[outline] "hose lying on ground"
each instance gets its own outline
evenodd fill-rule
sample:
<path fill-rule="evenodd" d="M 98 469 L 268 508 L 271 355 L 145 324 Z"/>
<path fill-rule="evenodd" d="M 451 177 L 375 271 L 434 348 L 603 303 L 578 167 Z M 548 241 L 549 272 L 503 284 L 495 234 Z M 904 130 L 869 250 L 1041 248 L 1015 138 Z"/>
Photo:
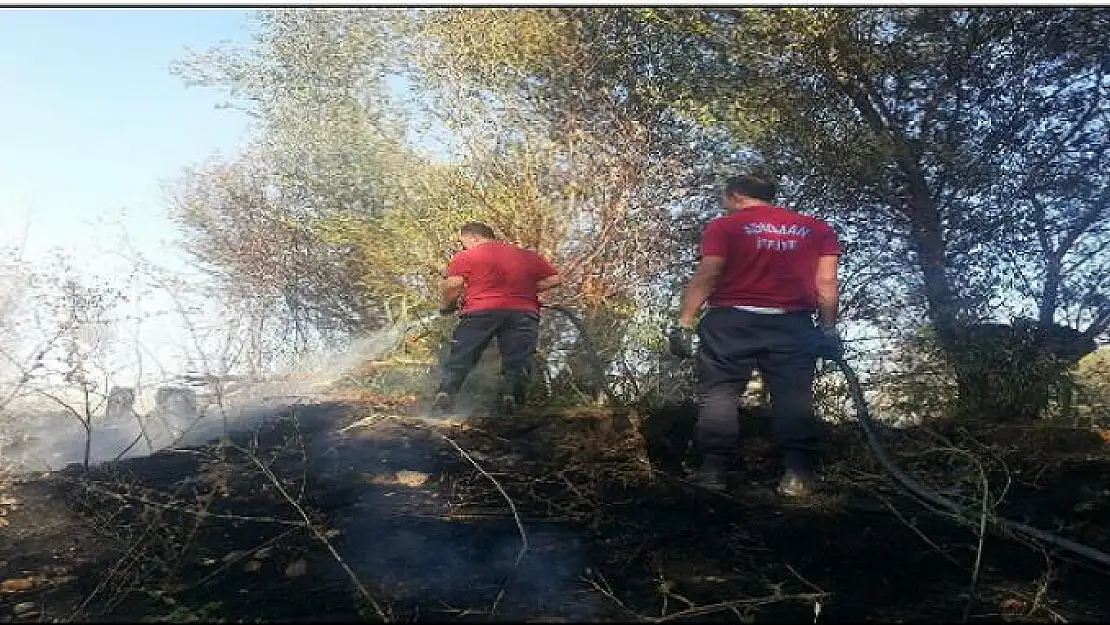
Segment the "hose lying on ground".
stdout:
<path fill-rule="evenodd" d="M 929 489 L 908 475 L 896 465 L 880 442 L 863 393 L 863 389 L 855 372 L 844 358 L 834 360 L 847 380 L 859 424 L 870 448 L 883 467 L 903 489 L 923 500 L 938 506 L 962 521 L 977 525 L 982 513 L 973 512 L 938 493 Z M 1110 568 L 1110 554 L 1028 525 L 991 515 L 986 520 L 996 528 L 1008 534 L 1025 536 L 1044 543 L 1050 544 Z M 581 321 L 574 312 L 564 307 L 555 305 L 547 305 L 543 307 L 561 313 L 573 324 L 580 335 L 599 384 L 612 399 L 612 396 L 605 381 L 604 371 L 589 339 L 589 335 Z"/>
<path fill-rule="evenodd" d="M 847 381 L 859 424 L 872 451 L 883 467 L 903 489 L 923 500 L 936 505 L 962 520 L 972 524 L 980 515 L 929 489 L 905 473 L 894 463 L 880 441 L 864 397 L 863 389 L 855 372 L 844 359 L 834 359 Z M 990 515 L 986 520 L 997 529 L 1009 534 L 1022 535 L 1044 543 L 1050 544 L 1110 568 L 1110 554 L 1025 524 Z"/>
<path fill-rule="evenodd" d="M 923 501 L 936 505 L 964 523 L 978 525 L 981 513 L 972 511 L 928 488 L 902 471 L 890 457 L 877 435 L 875 424 L 871 417 L 861 385 L 855 372 L 843 357 L 833 360 L 846 378 L 859 425 L 871 450 L 884 468 L 904 490 Z M 1110 554 L 1028 525 L 991 515 L 986 517 L 988 523 L 1005 534 L 1023 536 L 1052 545 L 1110 568 Z M 543 308 L 560 313 L 574 326 L 581 339 L 589 361 L 600 387 L 611 400 L 616 400 L 606 381 L 604 369 L 582 321 L 574 311 L 560 305 L 546 304 Z"/>

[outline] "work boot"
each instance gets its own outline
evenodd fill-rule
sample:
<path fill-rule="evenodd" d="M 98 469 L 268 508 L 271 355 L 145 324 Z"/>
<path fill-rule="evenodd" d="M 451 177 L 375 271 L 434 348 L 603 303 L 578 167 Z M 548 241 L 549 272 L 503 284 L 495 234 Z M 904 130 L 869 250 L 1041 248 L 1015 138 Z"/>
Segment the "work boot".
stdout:
<path fill-rule="evenodd" d="M 815 474 L 811 471 L 788 468 L 781 479 L 777 488 L 777 491 L 781 496 L 794 499 L 804 498 L 812 494 L 817 490 L 818 482 Z"/>
<path fill-rule="evenodd" d="M 727 460 L 719 455 L 705 455 L 698 469 L 695 470 L 691 476 L 691 481 L 701 487 L 714 492 L 724 492 L 727 488 Z"/>

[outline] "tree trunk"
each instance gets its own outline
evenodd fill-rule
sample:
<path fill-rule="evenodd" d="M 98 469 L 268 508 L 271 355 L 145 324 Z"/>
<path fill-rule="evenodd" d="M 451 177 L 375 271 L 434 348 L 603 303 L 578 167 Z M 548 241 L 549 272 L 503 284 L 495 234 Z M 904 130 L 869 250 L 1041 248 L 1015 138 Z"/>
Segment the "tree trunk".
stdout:
<path fill-rule="evenodd" d="M 922 166 L 922 155 L 920 146 L 914 143 L 882 108 L 881 97 L 876 96 L 868 78 L 838 65 L 836 49 L 830 49 L 829 76 L 853 103 L 871 130 L 889 140 L 893 149 L 893 162 L 899 170 L 903 191 L 888 198 L 892 206 L 897 207 L 910 222 L 910 238 L 922 273 L 927 314 L 935 329 L 939 344 L 956 370 L 957 383 L 961 397 L 966 397 L 970 391 L 966 370 L 959 357 L 960 347 L 957 304 L 946 269 L 946 249 L 940 208 L 937 204 Z M 852 78 L 841 78 L 842 73 Z"/>
<path fill-rule="evenodd" d="M 1039 306 L 1039 324 L 1045 328 L 1052 326 L 1055 321 L 1055 314 L 1058 307 L 1059 293 L 1061 278 L 1061 269 L 1060 262 L 1054 258 L 1047 261 L 1046 268 L 1045 281 Z"/>
<path fill-rule="evenodd" d="M 927 185 L 919 170 L 915 167 L 908 174 L 910 181 L 910 203 L 907 215 L 911 224 L 911 238 L 922 274 L 928 316 L 935 329 L 942 348 L 951 356 L 956 354 L 960 347 L 957 306 L 950 280 L 947 274 L 946 253 L 940 213 L 928 190 Z"/>
<path fill-rule="evenodd" d="M 91 457 L 91 442 L 92 432 L 91 423 L 83 423 L 85 431 L 83 466 L 85 470 L 89 469 Z"/>
<path fill-rule="evenodd" d="M 934 327 L 938 342 L 953 370 L 960 407 L 959 412 L 968 415 L 976 415 L 982 412 L 986 380 L 977 359 L 977 350 L 966 328 L 961 327 L 960 310 L 947 272 L 946 249 L 940 212 L 929 191 L 920 169 L 911 163 L 908 172 L 910 196 L 910 204 L 907 212 L 911 225 L 911 236 L 922 275 L 928 317 Z"/>
<path fill-rule="evenodd" d="M 84 411 L 85 415 L 82 424 L 85 430 L 85 439 L 83 465 L 86 472 L 90 466 L 91 452 L 92 422 L 93 417 L 90 394 L 88 383 L 82 385 L 84 397 Z"/>

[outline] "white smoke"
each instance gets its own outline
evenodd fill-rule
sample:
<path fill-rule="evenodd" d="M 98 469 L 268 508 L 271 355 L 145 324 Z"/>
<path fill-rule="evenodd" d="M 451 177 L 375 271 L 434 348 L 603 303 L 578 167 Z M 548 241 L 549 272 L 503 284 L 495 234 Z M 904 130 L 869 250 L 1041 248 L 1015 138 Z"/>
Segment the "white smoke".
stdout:
<path fill-rule="evenodd" d="M 354 340 L 343 349 L 307 354 L 282 373 L 260 379 L 232 379 L 191 386 L 182 382 L 132 390 L 131 402 L 117 403 L 94 400 L 90 447 L 90 464 L 148 455 L 165 448 L 201 445 L 231 432 L 253 428 L 266 418 L 292 406 L 321 400 L 329 387 L 366 362 L 380 359 L 395 350 L 410 329 L 429 323 L 434 315 L 408 323 L 394 325 Z M 86 431 L 79 419 L 57 402 L 38 392 L 27 392 L 0 410 L 0 466 L 19 471 L 55 470 L 85 460 Z M 83 395 L 65 387 L 47 391 L 83 416 L 85 407 Z M 120 398 L 128 391 L 120 390 Z"/>

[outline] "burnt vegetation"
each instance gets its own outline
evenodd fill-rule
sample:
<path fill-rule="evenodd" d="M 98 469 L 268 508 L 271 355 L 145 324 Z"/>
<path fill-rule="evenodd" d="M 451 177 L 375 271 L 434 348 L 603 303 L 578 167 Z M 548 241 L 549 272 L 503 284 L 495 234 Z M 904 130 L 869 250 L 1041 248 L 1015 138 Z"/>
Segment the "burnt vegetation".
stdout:
<path fill-rule="evenodd" d="M 201 404 L 182 390 L 184 411 L 209 428 L 185 444 L 171 423 L 162 438 L 133 407 L 137 393 L 103 364 L 123 296 L 65 264 L 36 271 L 5 255 L 0 276 L 32 299 L 0 301 L 0 347 L 8 376 L 0 390 L 0 425 L 14 432 L 19 401 L 47 404 L 84 433 L 77 466 L 42 474 L 0 465 L 0 620 L 296 621 L 352 620 L 1089 621 L 1110 617 L 1106 566 L 1058 545 L 998 530 L 997 519 L 1011 519 L 1080 543 L 1103 556 L 1110 551 L 1110 290 L 1110 193 L 1106 173 L 1110 13 L 1102 9 L 990 9 L 888 8 L 675 10 L 616 8 L 276 11 L 260 14 L 249 46 L 219 48 L 187 57 L 174 70 L 191 84 L 222 90 L 256 119 L 256 136 L 240 155 L 196 165 L 171 186 L 172 211 L 228 322 L 211 336 L 192 326 L 193 350 L 211 391 Z M 816 385 L 826 431 L 821 494 L 807 505 L 787 505 L 771 492 L 778 471 L 759 383 L 741 400 L 743 479 L 725 497 L 700 493 L 681 479 L 695 413 L 690 365 L 665 355 L 661 326 L 675 317 L 678 288 L 692 270 L 696 241 L 724 177 L 752 167 L 775 174 L 783 183 L 785 205 L 826 218 L 843 239 L 843 328 L 886 447 L 905 473 L 975 514 L 965 519 L 921 503 L 898 488 L 861 435 L 843 375 L 823 370 Z M 492 349 L 465 387 L 467 419 L 428 419 L 422 411 L 451 322 L 426 320 L 459 223 L 476 219 L 556 261 L 567 282 L 553 298 L 576 314 L 544 313 L 536 379 L 521 415 L 495 420 L 484 407 L 498 368 Z M 274 377 L 278 357 L 331 349 L 351 352 L 342 374 L 250 419 L 236 419 L 229 379 L 244 388 Z M 153 285 L 172 293 L 183 320 L 194 315 L 182 280 L 141 265 Z M 139 435 L 116 443 L 106 423 L 136 420 Z"/>

